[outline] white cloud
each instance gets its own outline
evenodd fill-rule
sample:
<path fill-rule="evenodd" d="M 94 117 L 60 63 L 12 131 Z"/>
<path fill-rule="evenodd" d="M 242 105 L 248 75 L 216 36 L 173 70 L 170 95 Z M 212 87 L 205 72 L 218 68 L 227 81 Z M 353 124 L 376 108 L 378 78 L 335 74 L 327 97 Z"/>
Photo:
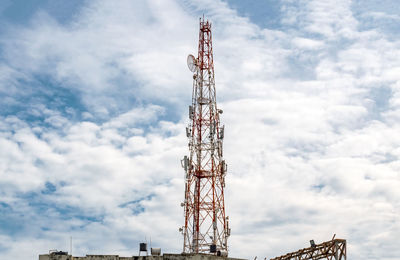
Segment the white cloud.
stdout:
<path fill-rule="evenodd" d="M 383 12 L 379 12 L 371 11 L 373 12 L 369 12 L 363 15 L 363 17 L 371 17 L 375 19 L 393 20 L 400 20 L 400 16 L 398 15 L 390 14 Z"/>
<path fill-rule="evenodd" d="M 293 41 L 294 45 L 300 47 L 298 48 L 311 49 L 318 49 L 322 47 L 323 47 L 323 42 L 310 39 L 297 37 L 298 38 L 294 38 Z"/>

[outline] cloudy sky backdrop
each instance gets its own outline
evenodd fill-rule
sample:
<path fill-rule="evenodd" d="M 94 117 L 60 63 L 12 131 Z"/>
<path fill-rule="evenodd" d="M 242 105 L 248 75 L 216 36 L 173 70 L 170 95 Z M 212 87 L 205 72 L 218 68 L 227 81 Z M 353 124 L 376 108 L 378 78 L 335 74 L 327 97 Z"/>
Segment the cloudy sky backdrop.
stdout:
<path fill-rule="evenodd" d="M 218 106 L 224 110 L 222 121 L 226 126 L 224 155 L 228 165 L 226 204 L 232 230 L 230 241 L 230 256 L 248 258 L 270 258 L 308 246 L 310 238 L 318 242 L 328 240 L 336 233 L 338 238 L 347 238 L 349 259 L 400 259 L 400 6 L 396 0 L 286 0 L 244 1 L 234 0 L 122 1 L 2 0 L 0 8 L 0 259 L 35 259 L 50 249 L 69 250 L 69 238 L 73 237 L 73 255 L 116 254 L 127 256 L 138 254 L 138 243 L 146 239 L 164 252 L 181 253 L 183 240 L 178 230 L 183 224 L 184 173 L 179 161 L 188 151 L 184 130 L 188 122 L 187 107 L 191 101 L 192 76 L 186 65 L 187 54 L 197 54 L 198 20 L 203 14 L 212 22 Z"/>

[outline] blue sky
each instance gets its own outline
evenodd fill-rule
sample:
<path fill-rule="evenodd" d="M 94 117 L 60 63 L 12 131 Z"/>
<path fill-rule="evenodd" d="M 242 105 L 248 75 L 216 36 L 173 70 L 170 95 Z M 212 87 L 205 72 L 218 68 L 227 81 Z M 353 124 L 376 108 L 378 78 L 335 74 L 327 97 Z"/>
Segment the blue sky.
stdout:
<path fill-rule="evenodd" d="M 228 164 L 226 204 L 232 230 L 229 242 L 231 257 L 270 258 L 307 246 L 310 239 L 320 242 L 330 239 L 335 234 L 348 240 L 348 254 L 350 259 L 399 259 L 400 251 L 397 241 L 400 237 L 400 140 L 399 136 L 400 94 L 400 7 L 396 1 L 315 1 L 311 0 L 221 1 L 10 1 L 0 2 L 0 180 L 0 259 L 34 259 L 51 249 L 69 250 L 69 238 L 73 237 L 73 255 L 114 254 L 130 256 L 138 253 L 138 243 L 151 237 L 153 246 L 162 248 L 163 252 L 180 253 L 183 242 L 178 230 L 183 224 L 183 209 L 179 206 L 184 196 L 183 172 L 179 160 L 188 153 L 185 127 L 188 122 L 187 107 L 191 101 L 192 76 L 186 65 L 187 54 L 197 52 L 198 20 L 203 14 L 212 22 L 218 106 L 224 110 L 222 120 L 225 125 L 224 157 Z"/>

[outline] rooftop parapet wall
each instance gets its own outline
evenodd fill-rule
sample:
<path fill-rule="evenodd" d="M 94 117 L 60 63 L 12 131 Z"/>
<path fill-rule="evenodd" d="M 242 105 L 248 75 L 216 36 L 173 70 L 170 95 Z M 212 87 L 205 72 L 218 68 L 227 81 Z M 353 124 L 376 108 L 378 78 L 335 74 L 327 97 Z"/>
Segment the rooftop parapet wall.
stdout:
<path fill-rule="evenodd" d="M 193 260 L 243 260 L 245 259 L 234 258 L 224 257 L 211 255 L 203 254 L 165 254 L 161 257 L 163 257 L 163 260 L 186 260 L 184 259 Z"/>
<path fill-rule="evenodd" d="M 201 254 L 165 254 L 161 256 L 139 256 L 125 257 L 121 257 L 117 255 L 89 255 L 78 257 L 73 256 L 69 255 L 53 255 L 45 254 L 43 255 L 39 255 L 39 260 L 244 260 L 244 259 L 224 257 L 211 255 Z"/>

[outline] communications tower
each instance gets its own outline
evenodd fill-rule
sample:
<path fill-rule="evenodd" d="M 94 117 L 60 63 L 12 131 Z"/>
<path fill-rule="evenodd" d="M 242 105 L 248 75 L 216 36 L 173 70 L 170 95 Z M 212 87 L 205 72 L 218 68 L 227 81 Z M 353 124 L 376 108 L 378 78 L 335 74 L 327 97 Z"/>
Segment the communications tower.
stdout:
<path fill-rule="evenodd" d="M 230 229 L 228 225 L 228 218 L 225 214 L 224 194 L 225 178 L 227 171 L 227 166 L 223 157 L 223 149 L 224 127 L 220 125 L 220 117 L 222 110 L 217 108 L 214 72 L 212 40 L 211 23 L 203 17 L 200 21 L 198 56 L 189 55 L 187 60 L 189 68 L 193 73 L 192 103 L 189 107 L 189 114 L 190 122 L 186 130 L 186 134 L 189 140 L 189 156 L 185 156 L 182 161 L 182 165 L 185 171 L 185 199 L 183 203 L 185 218 L 185 222 L 181 231 L 184 236 L 183 253 L 201 253 L 227 256 L 228 249 L 227 240 L 230 234 Z"/>

